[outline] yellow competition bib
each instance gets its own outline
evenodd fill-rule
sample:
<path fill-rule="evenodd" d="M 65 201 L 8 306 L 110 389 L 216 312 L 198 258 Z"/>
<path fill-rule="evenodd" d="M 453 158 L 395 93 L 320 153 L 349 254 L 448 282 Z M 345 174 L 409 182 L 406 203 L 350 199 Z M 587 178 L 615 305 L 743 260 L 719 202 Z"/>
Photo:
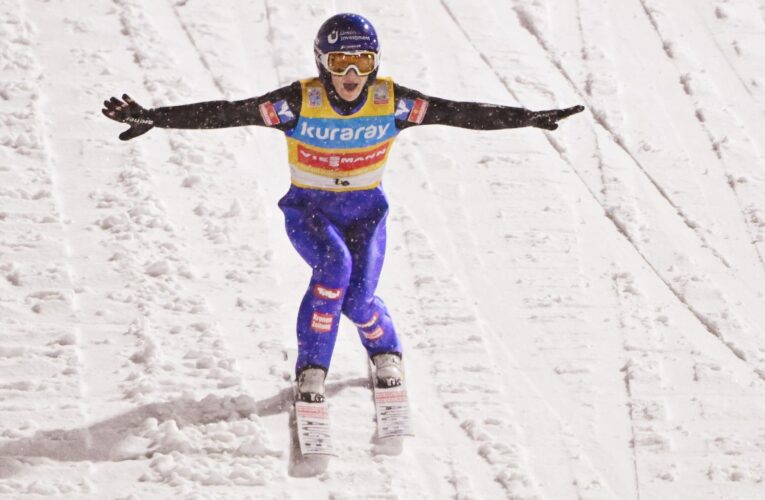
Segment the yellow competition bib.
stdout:
<path fill-rule="evenodd" d="M 302 92 L 302 103 L 297 124 L 287 135 L 289 161 L 293 184 L 299 187 L 335 191 L 344 191 L 372 189 L 378 185 L 393 142 L 398 132 L 395 126 L 393 84 L 391 78 L 378 78 L 369 87 L 366 101 L 356 113 L 346 116 L 340 115 L 332 108 L 323 85 L 316 79 L 301 80 Z"/>

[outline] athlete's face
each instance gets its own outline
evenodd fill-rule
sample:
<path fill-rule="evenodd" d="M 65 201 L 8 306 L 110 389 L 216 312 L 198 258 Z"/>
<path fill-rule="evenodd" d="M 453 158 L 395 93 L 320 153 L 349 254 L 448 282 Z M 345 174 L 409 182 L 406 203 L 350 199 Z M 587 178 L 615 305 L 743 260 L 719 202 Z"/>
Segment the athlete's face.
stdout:
<path fill-rule="evenodd" d="M 359 76 L 354 69 L 350 69 L 345 75 L 341 76 L 335 75 L 331 75 L 333 85 L 337 94 L 343 99 L 347 101 L 352 101 L 359 97 L 368 79 L 368 76 Z"/>

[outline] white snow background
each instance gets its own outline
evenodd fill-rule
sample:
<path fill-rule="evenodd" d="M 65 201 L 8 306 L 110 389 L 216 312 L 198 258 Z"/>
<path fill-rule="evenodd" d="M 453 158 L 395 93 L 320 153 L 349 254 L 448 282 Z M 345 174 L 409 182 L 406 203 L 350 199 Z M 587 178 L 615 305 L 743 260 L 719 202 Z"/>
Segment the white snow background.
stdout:
<path fill-rule="evenodd" d="M 765 0 L 420 0 L 416 1 L 138 0 L 0 0 L 0 497 L 103 499 L 425 499 L 765 499 Z M 388 254 L 380 290 L 405 342 L 408 381 L 416 432 L 399 456 L 381 455 L 370 444 L 375 427 L 363 351 L 351 323 L 343 322 L 328 384 L 338 458 L 318 478 L 290 478 L 288 407 L 295 315 L 310 273 L 287 240 L 276 203 L 290 185 L 282 133 L 255 127 L 212 131 L 155 130 L 126 144 L 116 138 L 125 127 L 100 115 L 101 101 L 125 91 L 145 107 L 250 97 L 315 74 L 311 40 L 323 19 L 345 10 L 370 17 L 382 38 L 382 74 L 434 96 L 547 109 L 583 104 L 588 108 L 549 133 L 536 129 L 481 132 L 427 126 L 403 132 L 391 156 L 384 183 L 391 201 Z"/>

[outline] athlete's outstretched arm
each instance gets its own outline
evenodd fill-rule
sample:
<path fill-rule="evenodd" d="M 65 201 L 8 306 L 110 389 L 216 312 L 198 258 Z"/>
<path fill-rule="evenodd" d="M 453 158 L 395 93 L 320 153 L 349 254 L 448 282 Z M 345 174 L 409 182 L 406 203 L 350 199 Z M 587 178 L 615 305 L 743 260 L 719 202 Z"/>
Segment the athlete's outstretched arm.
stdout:
<path fill-rule="evenodd" d="M 129 129 L 120 134 L 120 140 L 128 140 L 139 136 L 149 131 L 152 127 L 187 129 L 209 129 L 253 125 L 268 126 L 282 130 L 288 130 L 296 124 L 297 112 L 300 108 L 301 94 L 300 82 L 296 82 L 258 97 L 237 101 L 211 101 L 185 105 L 145 109 L 125 94 L 121 100 L 114 97 L 104 103 L 103 114 L 109 118 L 130 125 Z"/>
<path fill-rule="evenodd" d="M 554 131 L 558 126 L 556 122 L 584 110 L 584 106 L 576 106 L 560 110 L 534 111 L 522 108 L 481 103 L 454 101 L 425 95 L 417 91 L 395 84 L 394 89 L 396 100 L 396 124 L 399 129 L 420 125 L 439 124 L 477 130 L 493 130 L 531 126 Z"/>

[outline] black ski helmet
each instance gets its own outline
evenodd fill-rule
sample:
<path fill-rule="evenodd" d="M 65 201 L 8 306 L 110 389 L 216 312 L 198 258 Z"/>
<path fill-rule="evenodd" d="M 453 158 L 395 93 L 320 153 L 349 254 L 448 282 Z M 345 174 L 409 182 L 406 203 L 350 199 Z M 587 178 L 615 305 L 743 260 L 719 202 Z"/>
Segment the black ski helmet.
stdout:
<path fill-rule="evenodd" d="M 321 56 L 330 52 L 351 52 L 364 51 L 375 52 L 377 60 L 379 66 L 380 47 L 376 31 L 369 20 L 360 15 L 352 13 L 342 13 L 333 16 L 326 20 L 319 29 L 314 42 L 314 53 L 321 80 L 326 84 L 331 81 L 331 73 L 322 65 Z M 369 83 L 373 82 L 377 74 L 377 67 L 369 76 Z"/>

